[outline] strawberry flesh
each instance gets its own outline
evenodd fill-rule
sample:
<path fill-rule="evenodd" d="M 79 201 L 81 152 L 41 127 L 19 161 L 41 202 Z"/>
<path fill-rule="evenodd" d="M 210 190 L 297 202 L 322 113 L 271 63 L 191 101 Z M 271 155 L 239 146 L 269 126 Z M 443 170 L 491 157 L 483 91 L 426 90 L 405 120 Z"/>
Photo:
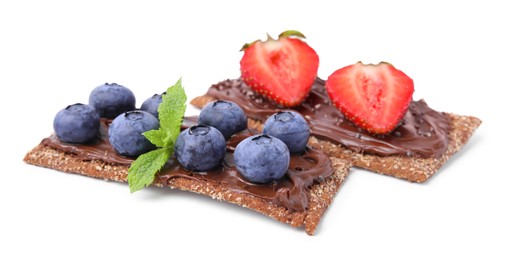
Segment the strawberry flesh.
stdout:
<path fill-rule="evenodd" d="M 340 69 L 331 74 L 325 84 L 327 92 L 333 103 L 346 117 L 360 127 L 374 134 L 386 134 L 390 132 L 397 126 L 407 110 L 414 91 L 414 85 L 412 79 L 401 71 L 394 68 L 391 64 L 383 62 L 376 65 L 370 64 L 366 65 L 360 62 Z"/>
<path fill-rule="evenodd" d="M 244 48 L 244 55 L 240 62 L 241 68 L 241 77 L 253 90 L 282 105 L 292 107 L 300 104 L 307 96 L 316 78 L 319 63 L 319 59 L 316 53 L 308 44 L 297 38 L 290 38 L 282 34 L 277 40 L 270 38 L 266 41 L 257 41 Z"/>

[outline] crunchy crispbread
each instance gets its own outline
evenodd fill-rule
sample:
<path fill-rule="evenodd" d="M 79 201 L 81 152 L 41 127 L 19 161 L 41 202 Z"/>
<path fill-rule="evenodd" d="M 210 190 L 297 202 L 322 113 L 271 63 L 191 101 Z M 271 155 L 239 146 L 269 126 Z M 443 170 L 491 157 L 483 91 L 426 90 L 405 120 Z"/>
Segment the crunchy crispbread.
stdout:
<path fill-rule="evenodd" d="M 481 123 L 480 119 L 470 116 L 462 116 L 449 113 L 445 115 L 450 118 L 451 126 L 448 135 L 448 143 L 445 152 L 438 158 L 425 158 L 414 156 L 380 156 L 357 152 L 335 143 L 312 136 L 309 141 L 309 145 L 320 149 L 331 157 L 338 158 L 350 161 L 354 166 L 375 172 L 392 176 L 407 180 L 413 182 L 423 182 L 427 180 L 432 176 L 457 152 L 466 144 L 471 136 Z M 216 100 L 216 98 L 208 94 L 196 97 L 190 103 L 199 108 L 212 101 Z M 253 119 L 248 120 L 249 127 L 261 130 L 264 123 Z"/>
<path fill-rule="evenodd" d="M 308 206 L 305 211 L 292 211 L 282 206 L 271 203 L 251 195 L 237 192 L 221 182 L 176 177 L 163 184 L 157 177 L 153 185 L 183 190 L 205 195 L 217 200 L 230 202 L 256 211 L 279 221 L 295 227 L 304 227 L 307 234 L 312 235 L 327 209 L 331 204 L 335 195 L 347 176 L 350 165 L 347 161 L 336 158 L 331 158 L 332 165 L 335 169 L 332 175 L 323 181 L 313 184 L 307 190 Z M 76 156 L 72 153 L 58 150 L 41 143 L 26 154 L 24 161 L 30 164 L 49 168 L 68 173 L 73 173 L 106 180 L 111 180 L 119 182 L 126 182 L 127 173 L 129 166 L 120 164 L 110 163 L 100 160 L 85 160 Z"/>

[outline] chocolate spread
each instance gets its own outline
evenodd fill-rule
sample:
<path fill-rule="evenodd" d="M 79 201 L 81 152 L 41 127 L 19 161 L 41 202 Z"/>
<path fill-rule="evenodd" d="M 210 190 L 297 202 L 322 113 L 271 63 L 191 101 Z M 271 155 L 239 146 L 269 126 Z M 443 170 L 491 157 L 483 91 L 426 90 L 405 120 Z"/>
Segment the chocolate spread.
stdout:
<path fill-rule="evenodd" d="M 309 95 L 303 103 L 290 109 L 301 113 L 308 121 L 312 134 L 318 138 L 328 140 L 346 147 L 356 152 L 385 156 L 397 155 L 404 156 L 413 156 L 427 158 L 433 157 L 438 159 L 445 151 L 447 146 L 450 123 L 449 117 L 428 107 L 424 100 L 412 101 L 406 114 L 397 127 L 390 133 L 386 135 L 373 135 L 358 127 L 344 116 L 331 102 L 324 87 L 325 81 L 317 78 Z M 217 99 L 233 101 L 243 108 L 248 117 L 263 122 L 271 115 L 278 111 L 290 110 L 267 99 L 252 90 L 240 79 L 222 81 L 210 87 L 207 94 Z"/>
<path fill-rule="evenodd" d="M 228 186 L 230 191 L 248 194 L 273 203 L 283 206 L 292 211 L 305 211 L 308 203 L 307 190 L 314 182 L 320 182 L 332 175 L 334 170 L 328 157 L 320 151 L 307 147 L 304 153 L 291 155 L 289 168 L 285 176 L 277 182 L 265 184 L 255 184 L 244 179 L 235 168 L 233 152 L 237 144 L 249 136 L 257 134 L 256 130 L 243 130 L 230 138 L 227 142 L 227 152 L 222 165 L 216 169 L 205 172 L 193 172 L 185 169 L 172 157 L 169 162 L 157 175 L 156 180 L 166 185 L 173 178 L 177 177 L 198 180 L 205 180 Z M 71 154 L 83 160 L 100 160 L 110 163 L 128 166 L 133 162 L 134 158 L 125 157 L 118 154 L 114 151 L 108 140 L 108 128 L 111 120 L 102 119 L 99 137 L 91 143 L 85 144 L 73 144 L 60 142 L 54 134 L 42 140 L 42 144 Z M 197 117 L 189 117 L 184 119 L 183 128 L 189 127 L 197 123 Z"/>

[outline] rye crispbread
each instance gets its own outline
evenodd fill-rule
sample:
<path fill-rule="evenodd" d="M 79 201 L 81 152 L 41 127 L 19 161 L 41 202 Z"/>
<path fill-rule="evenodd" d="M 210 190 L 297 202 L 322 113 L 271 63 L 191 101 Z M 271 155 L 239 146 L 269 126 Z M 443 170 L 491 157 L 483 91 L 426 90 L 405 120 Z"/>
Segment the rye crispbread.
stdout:
<path fill-rule="evenodd" d="M 218 182 L 177 177 L 170 179 L 167 183 L 163 183 L 157 177 L 153 184 L 157 186 L 183 190 L 205 195 L 217 200 L 230 202 L 256 211 L 279 221 L 295 227 L 304 227 L 307 234 L 313 235 L 316 228 L 326 211 L 333 201 L 335 195 L 347 176 L 350 166 L 349 162 L 336 158 L 331 158 L 331 163 L 335 170 L 332 175 L 321 182 L 315 183 L 307 189 L 308 205 L 306 211 L 292 211 L 282 206 L 271 203 L 251 195 L 237 192 L 226 185 Z M 26 154 L 24 161 L 30 164 L 44 167 L 68 173 L 73 173 L 101 179 L 122 182 L 126 182 L 127 173 L 129 166 L 111 163 L 100 160 L 85 160 L 77 157 L 71 153 L 58 150 L 41 143 Z"/>
<path fill-rule="evenodd" d="M 404 179 L 413 182 L 424 182 L 432 176 L 457 152 L 466 144 L 471 136 L 481 123 L 480 119 L 470 116 L 462 116 L 450 113 L 445 114 L 451 119 L 451 127 L 448 136 L 449 139 L 446 150 L 439 158 L 428 158 L 400 156 L 380 156 L 356 152 L 345 147 L 340 144 L 332 143 L 331 141 L 318 139 L 317 137 L 311 136 L 309 140 L 309 145 L 320 149 L 331 157 L 347 160 L 351 162 L 353 166 L 365 169 L 371 171 Z M 209 102 L 216 100 L 213 96 L 206 94 L 194 98 L 190 103 L 196 107 L 201 108 Z M 261 130 L 263 127 L 263 122 L 250 119 L 248 121 L 249 127 Z"/>

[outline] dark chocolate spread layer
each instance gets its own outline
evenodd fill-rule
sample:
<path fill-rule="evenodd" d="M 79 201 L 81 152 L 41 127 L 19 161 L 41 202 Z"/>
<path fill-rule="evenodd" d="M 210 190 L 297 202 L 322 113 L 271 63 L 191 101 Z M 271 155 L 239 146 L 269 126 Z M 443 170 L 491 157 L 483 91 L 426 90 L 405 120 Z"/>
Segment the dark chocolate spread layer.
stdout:
<path fill-rule="evenodd" d="M 227 152 L 222 165 L 216 169 L 205 172 L 194 172 L 183 169 L 176 160 L 171 159 L 167 165 L 158 173 L 157 180 L 166 185 L 172 178 L 178 177 L 196 180 L 207 180 L 228 186 L 230 191 L 248 194 L 273 203 L 283 206 L 292 211 L 302 211 L 306 209 L 308 204 L 307 189 L 315 182 L 320 182 L 332 175 L 334 170 L 328 157 L 320 151 L 308 147 L 304 153 L 291 156 L 289 168 L 286 175 L 277 182 L 265 184 L 257 184 L 249 182 L 243 178 L 235 168 L 233 156 L 233 152 L 238 143 L 247 137 L 257 133 L 253 130 L 244 130 L 232 136 L 227 143 Z M 101 124 L 100 137 L 90 144 L 72 144 L 60 142 L 54 134 L 42 140 L 42 144 L 71 154 L 83 160 L 100 160 L 111 163 L 129 166 L 135 160 L 117 154 L 108 142 L 108 132 L 109 120 L 102 120 Z M 188 127 L 197 123 L 197 117 L 184 119 L 183 127 Z"/>
<path fill-rule="evenodd" d="M 432 110 L 423 100 L 412 101 L 407 112 L 399 125 L 390 133 L 386 135 L 373 135 L 358 127 L 348 120 L 344 116 L 331 102 L 324 87 L 325 82 L 318 77 L 307 99 L 300 105 L 291 109 L 301 113 L 308 121 L 313 135 L 320 139 L 325 139 L 344 146 L 356 152 L 385 156 L 397 155 L 404 156 L 414 156 L 428 158 L 432 157 L 438 158 L 445 152 L 448 142 L 448 134 L 450 126 L 449 117 L 443 113 Z M 248 117 L 263 122 L 275 112 L 288 109 L 273 102 L 254 92 L 240 79 L 222 81 L 210 87 L 207 94 L 217 99 L 233 101 L 243 108 Z"/>

